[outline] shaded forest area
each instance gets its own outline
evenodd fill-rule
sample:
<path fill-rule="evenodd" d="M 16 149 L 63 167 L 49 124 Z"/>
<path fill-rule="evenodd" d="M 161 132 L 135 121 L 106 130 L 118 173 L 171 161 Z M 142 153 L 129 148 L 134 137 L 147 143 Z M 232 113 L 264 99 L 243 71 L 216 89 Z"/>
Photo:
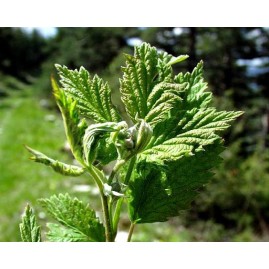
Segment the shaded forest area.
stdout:
<path fill-rule="evenodd" d="M 186 28 L 172 27 L 170 28 L 58 28 L 54 36 L 44 37 L 37 29 L 27 33 L 23 28 L 0 28 L 0 101 L 12 97 L 12 91 L 21 87 L 14 87 L 13 83 L 29 85 L 36 90 L 32 93 L 40 98 L 52 98 L 49 76 L 54 73 L 54 63 L 64 64 L 70 68 L 78 68 L 82 65 L 93 74 L 97 73 L 108 80 L 113 90 L 113 100 L 119 107 L 118 79 L 121 75 L 121 66 L 125 63 L 121 53 L 132 53 L 134 44 L 145 41 L 175 56 L 186 53 L 190 56 L 188 60 L 176 66 L 178 72 L 192 70 L 201 59 L 204 63 L 204 74 L 210 90 L 214 92 L 216 108 L 220 110 L 242 110 L 246 113 L 237 121 L 225 136 L 227 148 L 223 155 L 223 164 L 216 170 L 214 179 L 201 193 L 189 211 L 183 213 L 179 220 L 171 220 L 171 226 L 179 223 L 188 229 L 192 235 L 188 240 L 201 241 L 269 241 L 269 235 L 269 53 L 269 28 Z"/>

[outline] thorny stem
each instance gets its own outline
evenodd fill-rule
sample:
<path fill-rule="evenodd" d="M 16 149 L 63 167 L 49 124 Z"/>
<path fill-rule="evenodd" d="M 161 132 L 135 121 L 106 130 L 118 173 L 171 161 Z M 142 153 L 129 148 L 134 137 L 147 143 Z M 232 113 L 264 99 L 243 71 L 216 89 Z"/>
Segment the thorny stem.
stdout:
<path fill-rule="evenodd" d="M 115 239 L 117 232 L 118 225 L 121 211 L 121 209 L 123 201 L 124 198 L 121 198 L 117 201 L 113 218 L 112 226 L 113 224 L 113 238 Z M 136 161 L 136 157 L 134 156 L 131 160 L 123 183 L 127 185 L 128 185 L 129 181 L 131 177 L 132 172 Z"/>
<path fill-rule="evenodd" d="M 133 223 L 131 223 L 128 236 L 127 241 L 127 242 L 131 242 L 131 238 L 134 230 L 135 224 Z"/>

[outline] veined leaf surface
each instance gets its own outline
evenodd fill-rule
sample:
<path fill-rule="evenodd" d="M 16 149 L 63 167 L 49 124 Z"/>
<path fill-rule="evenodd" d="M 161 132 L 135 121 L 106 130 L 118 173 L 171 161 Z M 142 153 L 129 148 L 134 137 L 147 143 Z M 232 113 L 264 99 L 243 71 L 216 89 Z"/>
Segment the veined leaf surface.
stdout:
<path fill-rule="evenodd" d="M 120 81 L 120 89 L 122 96 L 122 100 L 129 115 L 134 123 L 136 123 L 138 118 L 145 120 L 153 125 L 165 118 L 172 106 L 175 106 L 180 100 L 179 96 L 178 96 L 184 85 L 175 84 L 171 84 L 173 81 L 173 74 L 171 65 L 187 58 L 182 56 L 180 59 L 174 59 L 173 56 L 163 52 L 158 52 L 156 48 L 144 42 L 141 46 L 135 48 L 134 56 L 126 55 L 126 66 L 122 68 L 123 72 L 123 77 Z"/>
<path fill-rule="evenodd" d="M 89 206 L 80 201 L 76 198 L 72 198 L 67 194 L 59 194 L 58 196 L 54 195 L 48 199 L 40 199 L 41 204 L 60 224 L 64 226 L 60 230 L 60 226 L 50 225 L 51 230 L 49 234 L 52 238 L 56 238 L 59 234 L 67 232 L 69 234 L 67 231 L 71 229 L 74 235 L 73 240 L 71 240 L 72 236 L 67 240 L 72 241 L 77 241 L 79 237 L 83 241 L 91 241 L 98 242 L 105 241 L 105 233 L 103 225 L 101 224 L 94 211 L 89 208 Z"/>
<path fill-rule="evenodd" d="M 116 122 L 120 120 L 120 117 L 117 111 L 113 105 L 111 99 L 111 91 L 108 84 L 101 79 L 100 77 L 96 75 L 92 78 L 87 70 L 83 66 L 78 70 L 70 70 L 65 66 L 56 65 L 56 67 L 60 76 L 61 80 L 60 80 L 62 87 L 66 93 L 74 99 L 77 103 L 77 107 L 79 111 L 80 115 L 91 119 L 97 123 L 108 122 Z"/>
<path fill-rule="evenodd" d="M 32 209 L 28 204 L 25 209 L 24 215 L 23 215 L 22 219 L 22 223 L 19 224 L 21 237 L 23 241 L 24 242 L 41 242 L 41 235 L 40 226 L 37 225 L 36 218 Z"/>
<path fill-rule="evenodd" d="M 212 168 L 216 167 L 221 160 L 218 156 L 223 149 L 219 140 L 213 144 L 206 146 L 204 151 L 200 151 L 193 155 L 182 158 L 175 161 L 165 162 L 163 167 L 143 161 L 137 165 L 137 173 L 130 183 L 129 200 L 129 212 L 132 223 L 144 223 L 161 222 L 166 221 L 170 218 L 179 215 L 182 210 L 188 209 L 192 200 L 198 195 L 199 191 L 212 177 Z"/>

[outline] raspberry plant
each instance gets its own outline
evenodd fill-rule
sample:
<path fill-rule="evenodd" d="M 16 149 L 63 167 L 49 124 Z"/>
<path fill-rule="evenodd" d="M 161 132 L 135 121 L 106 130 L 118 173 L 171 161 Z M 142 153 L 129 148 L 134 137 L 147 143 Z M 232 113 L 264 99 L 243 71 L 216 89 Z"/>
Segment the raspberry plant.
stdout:
<path fill-rule="evenodd" d="M 53 159 L 27 146 L 26 147 L 32 155 L 31 159 L 51 167 L 57 172 L 67 176 L 87 176 L 97 184 L 100 194 L 103 216 L 100 220 L 93 209 L 76 198 L 72 198 L 69 194 L 61 194 L 39 200 L 41 204 L 58 223 L 47 223 L 48 230 L 45 241 L 74 241 L 78 242 L 115 241 L 123 203 L 127 204 L 130 221 L 130 229 L 128 241 L 130 241 L 135 226 L 144 223 L 163 222 L 187 209 L 199 191 L 212 177 L 212 170 L 222 159 L 218 156 L 223 150 L 223 140 L 220 135 L 242 112 L 218 111 L 210 105 L 213 93 L 206 91 L 207 85 L 203 78 L 203 62 L 198 63 L 191 73 L 181 73 L 174 75 L 172 66 L 188 58 L 187 54 L 176 58 L 145 43 L 140 46 L 135 47 L 134 56 L 126 55 L 126 65 L 122 68 L 123 76 L 120 80 L 120 88 L 121 98 L 129 119 L 125 121 L 111 100 L 111 90 L 108 84 L 96 75 L 92 77 L 82 66 L 79 70 L 69 70 L 66 66 L 56 65 L 60 80 L 59 85 L 52 77 L 52 85 L 55 98 L 63 118 L 66 134 L 72 153 L 81 166 L 69 165 Z M 32 209 L 28 204 L 20 226 L 22 239 L 27 242 L 41 241 L 41 233 Z M 111 163 L 115 164 L 112 171 L 107 175 L 102 168 Z"/>

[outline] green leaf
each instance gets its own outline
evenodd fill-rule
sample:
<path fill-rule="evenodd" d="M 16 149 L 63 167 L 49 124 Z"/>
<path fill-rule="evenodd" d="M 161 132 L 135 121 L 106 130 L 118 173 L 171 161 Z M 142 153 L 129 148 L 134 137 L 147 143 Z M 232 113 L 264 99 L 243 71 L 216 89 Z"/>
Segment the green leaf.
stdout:
<path fill-rule="evenodd" d="M 46 165 L 52 167 L 52 169 L 56 172 L 66 176 L 78 176 L 82 175 L 85 171 L 83 168 L 73 165 L 69 165 L 64 163 L 50 158 L 44 154 L 25 145 L 26 149 L 31 153 L 34 155 L 30 158 L 30 159 L 36 162 L 45 164 Z"/>
<path fill-rule="evenodd" d="M 112 161 L 117 159 L 118 155 L 117 150 L 110 136 L 106 136 L 105 134 L 103 138 L 99 140 L 99 143 L 96 155 L 96 159 L 98 163 L 98 164 L 105 165 L 111 162 Z"/>
<path fill-rule="evenodd" d="M 210 108 L 209 104 L 211 100 L 211 93 L 205 92 L 207 85 L 204 81 L 202 75 L 202 61 L 194 69 L 192 73 L 180 74 L 175 78 L 175 83 L 168 84 L 179 87 L 175 92 L 178 102 L 170 107 L 169 114 L 164 114 L 164 116 L 154 127 L 153 132 L 153 136 L 150 143 L 142 153 L 142 158 L 149 162 L 153 162 L 163 164 L 163 161 L 170 160 L 176 160 L 189 155 L 195 154 L 196 151 L 203 150 L 204 146 L 214 143 L 214 141 L 220 138 L 219 134 L 230 126 L 230 122 L 234 120 L 242 114 L 242 112 L 224 111 L 217 112 L 215 108 Z M 149 100 L 157 100 L 158 103 L 161 99 L 153 90 L 150 96 L 155 97 Z M 166 112 L 162 109 L 159 116 Z M 160 93 L 166 93 L 162 89 Z"/>
<path fill-rule="evenodd" d="M 138 53 L 127 59 L 127 65 L 122 84 L 122 92 L 125 97 L 125 104 L 133 120 L 135 110 L 139 111 L 138 117 L 144 118 L 153 128 L 153 133 L 150 141 L 139 155 L 135 175 L 131 181 L 129 193 L 129 210 L 132 222 L 138 223 L 164 221 L 171 217 L 178 215 L 180 211 L 186 209 L 196 195 L 198 190 L 209 180 L 212 174 L 210 170 L 216 166 L 220 159 L 218 155 L 223 150 L 222 145 L 223 141 L 220 135 L 229 127 L 231 122 L 240 116 L 243 112 L 223 111 L 217 112 L 215 108 L 209 106 L 213 95 L 205 91 L 208 87 L 203 78 L 203 65 L 201 61 L 191 73 L 179 74 L 173 78 L 169 72 L 160 72 L 155 61 L 159 56 L 153 48 L 146 44 L 135 50 L 138 52 L 142 51 L 147 53 Z M 178 60 L 166 57 L 166 64 L 158 58 L 158 67 L 167 68 Z M 155 70 L 156 76 L 152 75 L 151 69 Z M 160 76 L 162 80 L 156 81 Z M 133 88 L 133 96 L 131 90 Z"/>
<path fill-rule="evenodd" d="M 157 49 L 144 42 L 141 46 L 135 48 L 134 56 L 126 55 L 126 66 L 122 68 L 123 72 L 123 77 L 120 81 L 120 89 L 122 96 L 122 100 L 125 105 L 127 111 L 133 122 L 136 123 L 138 119 L 145 119 L 149 123 L 155 124 L 163 119 L 171 107 L 173 107 L 181 99 L 177 96 L 184 86 L 185 85 L 168 84 L 173 82 L 173 74 L 171 66 L 174 60 L 173 56 L 166 53 L 158 53 Z M 178 58 L 175 62 L 182 60 L 185 57 L 181 58 Z"/>
<path fill-rule="evenodd" d="M 20 231 L 21 237 L 23 242 L 41 242 L 41 235 L 40 226 L 37 225 L 36 218 L 31 207 L 28 204 L 25 209 L 24 215 L 23 215 L 22 219 L 22 223 L 20 223 L 19 228 L 20 226 Z"/>
<path fill-rule="evenodd" d="M 57 69 L 61 79 L 60 81 L 64 91 L 70 96 L 77 102 L 77 107 L 79 111 L 80 115 L 91 119 L 97 123 L 108 122 L 116 122 L 120 120 L 120 116 L 113 105 L 111 101 L 111 91 L 107 83 L 106 83 L 100 78 L 96 74 L 92 79 L 87 70 L 82 67 L 78 70 L 70 70 L 65 66 L 61 66 L 57 64 L 55 69 Z"/>
<path fill-rule="evenodd" d="M 180 84 L 187 83 L 187 86 L 185 92 L 181 96 L 184 101 L 184 106 L 186 109 L 190 109 L 195 107 L 198 108 L 206 107 L 211 103 L 212 99 L 212 93 L 210 92 L 204 92 L 207 88 L 207 84 L 204 80 L 203 75 L 203 63 L 204 62 L 200 61 L 190 74 L 189 72 L 185 73 L 186 74 L 180 73 L 174 78 L 174 82 Z"/>
<path fill-rule="evenodd" d="M 68 194 L 59 194 L 58 196 L 54 195 L 48 199 L 40 199 L 40 203 L 64 228 L 60 229 L 59 227 L 53 226 L 50 233 L 50 237 L 54 238 L 61 235 L 61 234 L 66 233 L 70 235 L 69 239 L 73 239 L 76 240 L 80 237 L 82 241 L 105 242 L 105 231 L 103 225 L 101 224 L 94 211 L 89 208 L 89 206 L 80 201 L 76 198 L 72 199 Z M 72 233 L 70 232 L 72 229 Z"/>
<path fill-rule="evenodd" d="M 175 107 L 179 107 L 181 102 L 182 102 L 182 98 L 179 96 L 180 92 L 184 90 L 185 84 L 165 83 L 160 83 L 155 86 L 150 94 L 149 94 L 147 102 L 148 110 L 149 110 L 146 116 L 145 115 L 145 120 L 154 128 L 157 123 L 161 122 L 169 117 L 170 111 Z"/>
<path fill-rule="evenodd" d="M 82 138 L 87 127 L 87 124 L 84 119 L 80 120 L 77 108 L 77 101 L 74 101 L 71 97 L 67 96 L 64 90 L 59 88 L 55 80 L 52 77 L 52 84 L 55 98 L 61 112 L 63 118 L 66 135 L 72 152 L 75 158 L 83 164 Z"/>
<path fill-rule="evenodd" d="M 213 144 L 206 146 L 204 151 L 200 151 L 193 155 L 186 156 L 176 161 L 165 162 L 163 166 L 158 165 L 141 161 L 137 164 L 137 174 L 132 180 L 129 185 L 129 212 L 132 223 L 146 223 L 167 221 L 171 217 L 179 215 L 180 211 L 188 209 L 192 200 L 198 195 L 199 191 L 211 178 L 213 174 L 211 170 L 222 160 L 218 156 L 223 149 L 220 139 Z"/>
<path fill-rule="evenodd" d="M 228 124 L 242 114 L 242 112 L 228 112 L 224 111 L 218 112 L 212 108 L 203 108 L 199 109 L 195 108 L 191 110 L 182 111 L 180 120 L 177 124 L 174 118 L 169 124 L 169 120 L 158 125 L 155 129 L 151 143 L 141 154 L 144 159 L 149 162 L 163 163 L 163 161 L 176 160 L 186 156 L 194 154 L 199 151 L 203 150 L 204 146 L 211 144 L 220 138 L 219 133 L 225 130 L 231 125 Z"/>
<path fill-rule="evenodd" d="M 176 64 L 185 60 L 190 56 L 187 55 L 181 55 L 177 57 L 173 57 L 167 64 L 168 65 L 172 65 Z"/>
<path fill-rule="evenodd" d="M 47 234 L 47 237 L 49 241 L 54 242 L 88 242 L 92 240 L 89 237 L 77 230 L 72 228 L 64 227 L 64 226 L 52 223 L 47 223 L 47 226 L 49 230 Z"/>

